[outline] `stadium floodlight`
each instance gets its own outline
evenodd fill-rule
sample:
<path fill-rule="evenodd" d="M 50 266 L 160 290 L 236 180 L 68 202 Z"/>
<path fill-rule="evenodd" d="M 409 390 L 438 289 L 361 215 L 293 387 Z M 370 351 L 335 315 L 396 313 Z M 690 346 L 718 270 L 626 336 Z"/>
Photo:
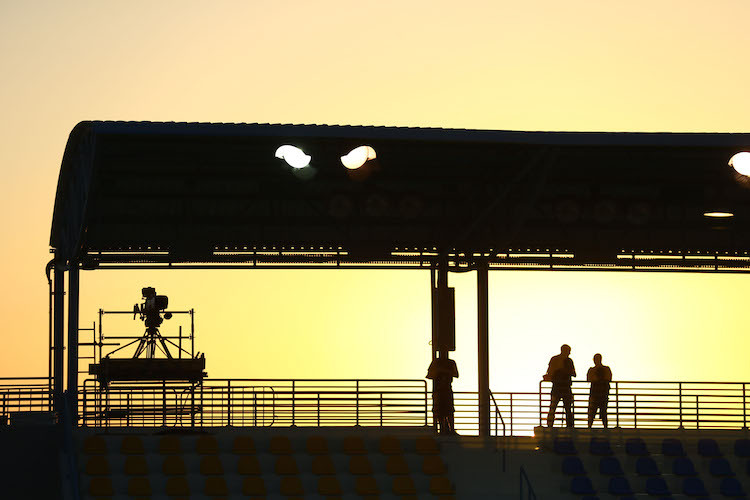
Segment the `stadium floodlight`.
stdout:
<path fill-rule="evenodd" d="M 729 165 L 733 167 L 740 175 L 750 176 L 750 152 L 739 152 L 733 155 L 729 161 Z"/>
<path fill-rule="evenodd" d="M 347 169 L 354 170 L 359 168 L 365 164 L 368 161 L 376 158 L 376 152 L 372 147 L 363 145 L 356 148 L 351 151 L 346 155 L 341 157 L 341 162 Z"/>
<path fill-rule="evenodd" d="M 311 160 L 311 156 L 304 153 L 305 152 L 296 146 L 288 145 L 282 145 L 275 151 L 275 157 L 282 159 L 290 166 L 295 169 L 301 169 L 309 165 Z"/>
<path fill-rule="evenodd" d="M 718 211 L 712 211 L 710 212 L 706 212 L 703 214 L 705 217 L 718 218 L 725 218 L 732 217 L 735 215 L 734 214 L 730 212 Z"/>

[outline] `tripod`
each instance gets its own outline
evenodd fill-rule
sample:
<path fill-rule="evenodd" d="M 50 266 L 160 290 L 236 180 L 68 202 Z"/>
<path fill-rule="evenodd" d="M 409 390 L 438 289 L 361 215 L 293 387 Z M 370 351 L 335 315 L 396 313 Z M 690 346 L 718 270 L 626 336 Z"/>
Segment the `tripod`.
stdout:
<path fill-rule="evenodd" d="M 132 358 L 138 358 L 145 352 L 147 358 L 153 358 L 155 357 L 157 346 L 169 359 L 173 359 L 168 349 L 165 341 L 160 334 L 159 329 L 155 326 L 148 326 L 143 336 L 139 341 L 138 345 Z"/>

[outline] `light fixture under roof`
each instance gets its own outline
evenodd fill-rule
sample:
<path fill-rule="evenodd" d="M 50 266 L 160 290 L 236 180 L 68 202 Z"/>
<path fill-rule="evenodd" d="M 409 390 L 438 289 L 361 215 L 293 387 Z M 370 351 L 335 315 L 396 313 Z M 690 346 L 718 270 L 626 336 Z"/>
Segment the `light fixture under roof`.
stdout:
<path fill-rule="evenodd" d="M 295 169 L 301 169 L 309 165 L 311 160 L 311 156 L 304 153 L 305 152 L 296 146 L 288 145 L 282 145 L 275 151 L 275 157 L 282 159 L 290 166 Z"/>
<path fill-rule="evenodd" d="M 727 218 L 732 217 L 735 215 L 734 214 L 730 212 L 720 211 L 709 211 L 711 212 L 706 212 L 703 214 L 705 217 L 718 218 Z"/>
<path fill-rule="evenodd" d="M 356 148 L 351 151 L 346 155 L 341 157 L 342 164 L 348 169 L 352 170 L 357 169 L 364 165 L 368 161 L 376 158 L 376 152 L 372 147 L 364 145 Z"/>
<path fill-rule="evenodd" d="M 744 152 L 739 152 L 732 156 L 728 164 L 731 166 L 739 173 L 746 176 L 750 176 L 750 152 L 742 151 Z"/>

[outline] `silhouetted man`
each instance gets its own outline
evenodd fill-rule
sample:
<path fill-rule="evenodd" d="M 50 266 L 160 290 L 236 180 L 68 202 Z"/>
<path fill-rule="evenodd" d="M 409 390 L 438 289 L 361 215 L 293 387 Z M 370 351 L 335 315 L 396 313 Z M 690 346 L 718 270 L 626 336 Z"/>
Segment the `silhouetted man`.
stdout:
<path fill-rule="evenodd" d="M 608 395 L 612 378 L 612 373 L 610 368 L 602 364 L 602 355 L 597 353 L 593 356 L 594 366 L 589 369 L 587 373 L 587 381 L 591 382 L 588 411 L 588 428 L 592 427 L 594 418 L 598 411 L 605 429 L 608 425 L 607 409 L 608 403 Z"/>
<path fill-rule="evenodd" d="M 456 362 L 448 358 L 448 351 L 440 351 L 439 356 L 433 360 L 428 369 L 426 377 L 433 380 L 433 415 L 437 425 L 439 434 L 456 434 L 454 423 L 454 401 L 452 387 L 452 379 L 459 377 Z"/>
<path fill-rule="evenodd" d="M 566 344 L 561 345 L 561 353 L 551 358 L 549 363 L 547 372 L 543 378 L 546 381 L 552 381 L 551 399 L 549 410 L 547 417 L 547 426 L 552 428 L 554 421 L 556 408 L 560 400 L 562 399 L 565 411 L 567 427 L 574 427 L 573 398 L 571 387 L 572 379 L 576 374 L 573 362 L 569 356 L 572 349 Z"/>

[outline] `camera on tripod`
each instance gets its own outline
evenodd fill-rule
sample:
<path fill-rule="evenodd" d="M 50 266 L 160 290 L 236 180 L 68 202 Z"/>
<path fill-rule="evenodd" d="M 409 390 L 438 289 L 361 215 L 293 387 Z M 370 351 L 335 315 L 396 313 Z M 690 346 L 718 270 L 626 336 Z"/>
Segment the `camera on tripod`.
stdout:
<path fill-rule="evenodd" d="M 134 314 L 133 319 L 135 320 L 137 315 L 145 323 L 146 328 L 158 328 L 162 323 L 164 319 L 169 320 L 173 315 L 167 311 L 162 319 L 161 312 L 168 308 L 168 296 L 164 295 L 157 295 L 154 287 L 144 287 L 141 292 L 144 299 L 143 304 L 135 304 L 133 311 Z"/>

